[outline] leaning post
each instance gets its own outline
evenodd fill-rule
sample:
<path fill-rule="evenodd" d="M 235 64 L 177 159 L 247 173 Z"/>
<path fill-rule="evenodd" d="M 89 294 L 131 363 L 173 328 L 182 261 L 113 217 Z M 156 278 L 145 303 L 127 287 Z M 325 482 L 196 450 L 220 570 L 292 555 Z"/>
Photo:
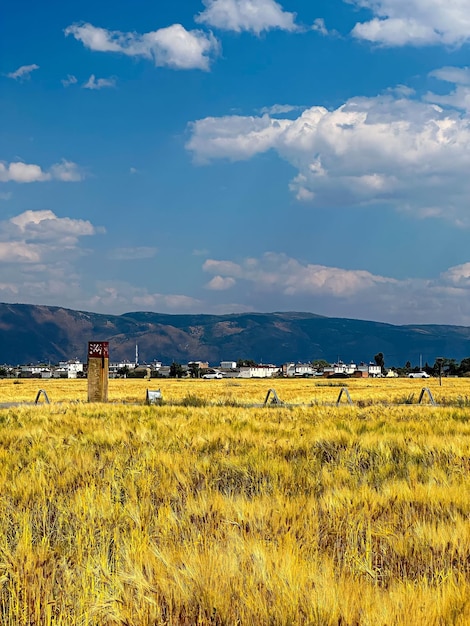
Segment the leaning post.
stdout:
<path fill-rule="evenodd" d="M 88 342 L 88 402 L 108 402 L 108 397 L 109 361 L 109 342 Z"/>

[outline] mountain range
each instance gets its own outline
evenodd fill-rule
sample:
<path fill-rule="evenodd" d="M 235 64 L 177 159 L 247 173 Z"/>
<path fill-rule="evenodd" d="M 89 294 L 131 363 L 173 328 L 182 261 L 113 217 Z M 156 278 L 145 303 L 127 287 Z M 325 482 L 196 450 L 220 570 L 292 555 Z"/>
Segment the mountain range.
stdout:
<path fill-rule="evenodd" d="M 86 360 L 87 341 L 109 341 L 110 362 L 135 361 L 135 345 L 138 344 L 140 362 L 162 361 L 165 365 L 172 362 L 207 361 L 212 365 L 218 365 L 221 360 L 251 359 L 263 363 L 305 362 L 313 360 L 369 362 L 379 351 L 384 354 L 386 366 L 400 366 L 409 361 L 414 365 L 427 362 L 432 365 L 438 356 L 460 360 L 470 356 L 470 327 L 442 325 L 393 325 L 379 322 L 329 317 L 299 312 L 247 313 L 220 315 L 174 315 L 146 312 L 136 312 L 119 315 L 106 315 L 49 306 L 0 303 L 0 363 L 21 364 L 75 359 Z"/>

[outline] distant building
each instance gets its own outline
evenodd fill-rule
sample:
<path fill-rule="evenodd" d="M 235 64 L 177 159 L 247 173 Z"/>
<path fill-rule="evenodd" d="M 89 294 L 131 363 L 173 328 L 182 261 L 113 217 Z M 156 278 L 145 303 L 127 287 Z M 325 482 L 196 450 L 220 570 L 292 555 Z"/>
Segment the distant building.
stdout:
<path fill-rule="evenodd" d="M 65 361 L 59 362 L 58 368 L 55 368 L 54 377 L 63 377 L 71 379 L 74 379 L 83 374 L 84 370 L 84 364 L 78 360 L 72 360 L 70 361 Z M 55 375 L 56 372 L 60 372 L 58 376 Z"/>
<path fill-rule="evenodd" d="M 283 365 L 282 370 L 283 376 L 288 377 L 306 377 L 315 375 L 314 369 L 310 363 L 305 364 L 299 363 L 287 363 Z"/>
<path fill-rule="evenodd" d="M 52 374 L 51 369 L 42 365 L 36 365 L 38 366 L 30 365 L 24 365 L 20 366 L 18 375 L 22 378 L 51 378 Z"/>
<path fill-rule="evenodd" d="M 277 375 L 281 372 L 281 368 L 277 366 L 273 365 L 257 365 L 259 366 L 243 367 L 239 367 L 239 378 L 270 378 Z"/>
<path fill-rule="evenodd" d="M 221 361 L 220 363 L 220 367 L 221 369 L 230 370 L 235 370 L 237 366 L 237 363 L 234 361 Z"/>
<path fill-rule="evenodd" d="M 135 362 L 131 362 L 126 360 L 121 362 L 114 362 L 109 364 L 109 378 L 115 378 L 121 375 L 120 372 L 127 370 L 134 370 L 136 366 Z"/>

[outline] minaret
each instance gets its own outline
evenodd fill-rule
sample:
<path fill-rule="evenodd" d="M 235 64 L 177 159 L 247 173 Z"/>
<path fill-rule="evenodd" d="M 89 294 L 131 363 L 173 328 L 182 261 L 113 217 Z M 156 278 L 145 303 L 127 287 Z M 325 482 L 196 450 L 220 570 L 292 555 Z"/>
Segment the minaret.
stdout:
<path fill-rule="evenodd" d="M 135 351 L 135 365 L 137 368 L 139 360 L 138 359 L 138 345 L 136 342 Z"/>

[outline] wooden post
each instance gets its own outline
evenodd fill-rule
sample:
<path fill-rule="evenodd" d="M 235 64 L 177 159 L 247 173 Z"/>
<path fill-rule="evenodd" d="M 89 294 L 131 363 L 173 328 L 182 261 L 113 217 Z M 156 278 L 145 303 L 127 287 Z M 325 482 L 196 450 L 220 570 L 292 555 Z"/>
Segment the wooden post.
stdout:
<path fill-rule="evenodd" d="M 108 402 L 108 397 L 109 361 L 109 342 L 88 342 L 88 402 Z"/>

